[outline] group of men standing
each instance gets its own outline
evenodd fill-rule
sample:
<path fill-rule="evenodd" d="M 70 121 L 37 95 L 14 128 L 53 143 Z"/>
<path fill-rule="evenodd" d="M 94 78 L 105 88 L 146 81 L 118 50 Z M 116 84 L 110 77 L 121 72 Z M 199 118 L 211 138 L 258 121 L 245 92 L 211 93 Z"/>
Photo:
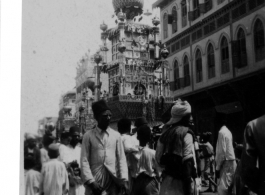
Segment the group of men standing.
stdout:
<path fill-rule="evenodd" d="M 82 140 L 82 144 L 79 144 L 80 136 L 78 127 L 71 127 L 69 134 L 61 136 L 61 144 L 54 144 L 50 136 L 48 136 L 43 148 L 44 152 L 38 152 L 38 148 L 32 144 L 32 138 L 28 139 L 25 149 L 25 158 L 35 160 L 34 167 L 31 162 L 25 169 L 27 170 L 26 195 L 35 194 L 39 192 L 44 195 L 57 194 L 84 195 L 114 195 L 118 194 L 167 195 L 175 194 L 184 195 L 190 195 L 197 194 L 196 185 L 197 178 L 201 176 L 200 165 L 199 142 L 193 131 L 193 124 L 190 104 L 186 101 L 177 100 L 172 107 L 170 120 L 166 122 L 163 128 L 161 136 L 158 141 L 156 150 L 151 149 L 147 146 L 151 138 L 151 130 L 146 123 L 137 127 L 135 135 L 131 136 L 130 126 L 131 126 L 129 119 L 122 119 L 118 125 L 118 132 L 109 127 L 112 114 L 104 99 L 92 104 L 92 108 L 97 124 L 93 129 L 87 131 L 84 135 Z M 239 191 L 238 187 L 248 187 L 248 192 L 253 191 L 258 194 L 264 194 L 264 161 L 265 157 L 264 153 L 265 129 L 265 116 L 249 123 L 244 134 L 245 138 L 244 151 L 242 157 L 249 161 L 242 161 L 240 181 L 236 185 L 234 181 L 234 176 L 236 169 L 236 165 L 232 135 L 224 123 L 219 131 L 216 149 L 216 154 L 215 159 L 216 163 L 217 191 L 219 195 L 227 195 L 232 194 L 231 185 L 237 186 L 237 193 Z M 258 162 L 258 169 L 263 170 L 262 174 L 258 173 L 258 182 L 255 186 L 258 190 L 253 190 L 253 186 L 249 180 L 243 178 L 249 174 L 249 171 L 256 171 Z M 57 174 L 47 170 L 57 170 L 46 167 L 58 167 L 63 170 Z M 39 181 L 41 187 L 38 189 L 37 185 L 31 185 L 28 183 L 37 183 L 35 180 Z M 29 173 L 32 168 L 34 171 L 32 178 Z M 45 186 L 45 181 L 54 181 L 49 183 L 49 186 Z M 51 160 L 56 158 L 56 163 L 50 163 Z M 61 176 L 67 171 L 67 177 Z M 41 171 L 39 177 L 35 172 Z M 60 163 L 64 163 L 64 168 L 62 168 Z M 28 186 L 33 186 L 34 191 Z M 245 162 L 249 162 L 246 166 Z M 31 178 L 33 182 L 29 182 Z"/>

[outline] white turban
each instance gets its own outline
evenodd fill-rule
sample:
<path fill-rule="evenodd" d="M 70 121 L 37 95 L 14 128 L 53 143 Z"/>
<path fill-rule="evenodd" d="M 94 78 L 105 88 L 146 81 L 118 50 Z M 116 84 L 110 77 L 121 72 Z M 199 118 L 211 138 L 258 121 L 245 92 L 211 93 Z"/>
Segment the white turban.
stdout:
<path fill-rule="evenodd" d="M 171 118 L 167 123 L 167 125 L 171 125 L 180 121 L 182 118 L 183 117 L 189 114 L 191 114 L 191 108 L 190 104 L 186 101 L 183 101 L 179 99 L 180 100 L 175 101 L 173 106 L 171 110 Z"/>

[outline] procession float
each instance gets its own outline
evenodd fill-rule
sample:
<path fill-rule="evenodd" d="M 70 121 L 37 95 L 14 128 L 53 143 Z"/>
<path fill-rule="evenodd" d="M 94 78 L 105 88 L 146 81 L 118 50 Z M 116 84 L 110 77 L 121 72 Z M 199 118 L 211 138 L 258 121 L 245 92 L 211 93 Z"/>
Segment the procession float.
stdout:
<path fill-rule="evenodd" d="M 116 127 L 118 120 L 124 117 L 131 119 L 133 122 L 136 118 L 145 117 L 151 127 L 161 124 L 161 117 L 172 107 L 173 99 L 170 95 L 169 78 L 170 69 L 166 59 L 169 53 L 165 45 L 162 45 L 159 39 L 159 28 L 160 20 L 156 15 L 152 20 L 153 26 L 139 23 L 142 19 L 144 0 L 113 0 L 113 5 L 115 13 L 117 27 L 109 29 L 104 22 L 100 26 L 102 31 L 101 36 L 102 41 L 101 52 L 104 57 L 104 52 L 111 50 L 112 60 L 103 62 L 99 68 L 99 72 L 108 74 L 109 94 L 106 100 L 112 112 L 111 128 L 118 129 Z M 107 48 L 107 38 L 111 43 L 111 48 Z"/>

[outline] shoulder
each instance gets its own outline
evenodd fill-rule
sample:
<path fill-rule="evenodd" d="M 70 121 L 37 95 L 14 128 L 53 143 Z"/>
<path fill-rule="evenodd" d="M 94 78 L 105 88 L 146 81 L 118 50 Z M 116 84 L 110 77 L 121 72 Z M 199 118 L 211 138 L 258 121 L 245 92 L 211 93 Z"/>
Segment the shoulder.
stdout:
<path fill-rule="evenodd" d="M 93 135 L 95 130 L 96 130 L 94 127 L 93 129 L 86 131 L 86 132 L 83 137 L 84 138 L 88 138 Z"/>
<path fill-rule="evenodd" d="M 109 130 L 109 134 L 119 138 L 120 137 L 121 137 L 120 133 L 109 127 L 108 132 Z"/>

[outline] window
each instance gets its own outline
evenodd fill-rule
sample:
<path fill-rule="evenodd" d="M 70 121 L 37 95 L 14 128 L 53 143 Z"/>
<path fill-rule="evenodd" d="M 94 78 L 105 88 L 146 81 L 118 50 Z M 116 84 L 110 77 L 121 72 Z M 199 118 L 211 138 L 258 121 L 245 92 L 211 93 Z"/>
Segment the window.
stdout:
<path fill-rule="evenodd" d="M 190 85 L 190 78 L 189 67 L 189 63 L 188 58 L 186 55 L 184 58 L 184 63 L 183 61 L 184 67 L 184 87 L 186 87 Z"/>
<path fill-rule="evenodd" d="M 180 85 L 179 72 L 179 68 L 177 60 L 175 60 L 174 63 L 174 88 L 175 90 L 180 89 Z"/>
<path fill-rule="evenodd" d="M 172 33 L 173 35 L 176 31 L 177 33 L 177 11 L 175 5 L 172 10 L 172 15 L 173 19 L 172 24 Z"/>
<path fill-rule="evenodd" d="M 165 40 L 168 36 L 168 17 L 166 12 L 163 17 L 163 34 Z"/>
<path fill-rule="evenodd" d="M 246 39 L 245 34 L 242 28 L 240 28 L 237 35 L 237 40 L 239 61 L 240 62 L 237 67 L 238 68 L 244 67 L 247 66 L 247 58 L 246 43 Z"/>
<path fill-rule="evenodd" d="M 214 53 L 214 49 L 212 45 L 213 44 L 209 44 L 207 51 L 207 56 L 208 72 L 208 78 L 210 79 L 215 77 L 215 60 Z"/>
<path fill-rule="evenodd" d="M 265 58 L 265 54 L 264 33 L 264 28 L 262 23 L 261 20 L 258 19 L 255 23 L 254 28 L 254 43 L 255 57 L 256 61 L 259 61 L 264 59 Z"/>
<path fill-rule="evenodd" d="M 224 36 L 221 41 L 221 73 L 224 74 L 228 72 L 229 72 L 229 53 L 228 42 L 226 38 Z"/>
<path fill-rule="evenodd" d="M 182 0 L 181 4 L 182 18 L 182 27 L 185 27 L 187 24 L 187 7 L 186 0 Z"/>
<path fill-rule="evenodd" d="M 198 49 L 196 52 L 195 61 L 196 59 L 196 83 L 198 83 L 202 81 L 202 59 L 200 50 Z"/>
<path fill-rule="evenodd" d="M 199 5 L 199 0 L 193 0 L 193 10 L 197 9 Z"/>

